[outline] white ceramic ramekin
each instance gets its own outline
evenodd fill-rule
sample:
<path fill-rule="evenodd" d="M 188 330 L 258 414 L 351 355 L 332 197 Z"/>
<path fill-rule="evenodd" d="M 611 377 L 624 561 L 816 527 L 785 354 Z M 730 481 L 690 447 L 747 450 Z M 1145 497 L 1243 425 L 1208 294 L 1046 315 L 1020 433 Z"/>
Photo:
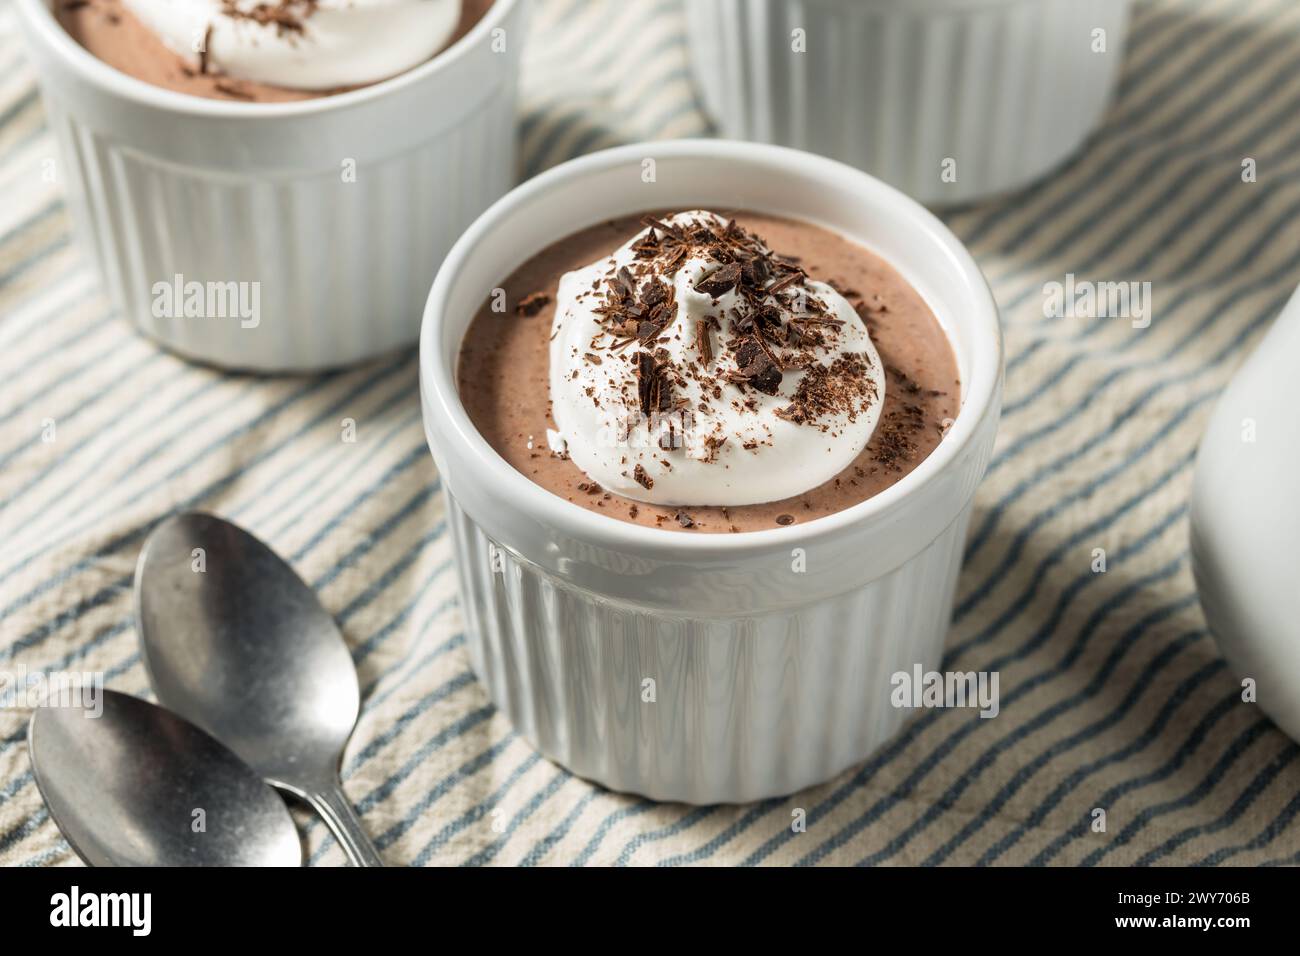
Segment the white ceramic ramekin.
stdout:
<path fill-rule="evenodd" d="M 1199 447 L 1190 505 L 1190 546 L 1191 564 L 1204 614 L 1222 652 L 1237 676 L 1254 680 L 1259 706 L 1293 739 L 1300 741 L 1300 562 L 1296 555 L 1300 534 L 1300 498 L 1295 494 L 1300 467 L 1300 432 L 1295 423 L 1295 409 L 1300 403 L 1300 381 L 1294 373 L 1295 356 L 1300 353 L 1300 291 L 1298 287 L 1264 338 L 1238 369 L 1218 400 Z"/>
<path fill-rule="evenodd" d="M 351 92 L 297 103 L 267 104 L 215 101 L 156 88 L 110 68 L 73 41 L 53 18 L 47 0 L 16 0 L 62 159 L 62 177 L 77 229 L 98 263 L 111 300 L 123 316 L 168 348 L 188 357 L 228 367 L 264 371 L 304 371 L 348 364 L 415 341 L 429 282 L 452 243 L 477 215 L 512 186 L 516 172 L 514 131 L 517 69 L 523 38 L 523 4 L 518 0 L 497 0 L 469 34 L 435 58 L 392 79 Z M 164 297 L 159 282 L 175 287 L 178 274 L 183 282 L 213 283 L 243 296 L 243 312 L 212 298 L 214 314 L 188 317 Z"/>
<path fill-rule="evenodd" d="M 1073 154 L 1099 122 L 1111 98 L 1122 63 L 1131 0 L 687 0 L 692 67 L 706 107 L 725 136 L 800 147 L 853 164 L 931 204 L 958 203 L 1017 188 L 1042 176 Z M 1104 31 L 1104 52 L 1094 52 L 1099 30 Z"/>
<path fill-rule="evenodd" d="M 1002 354 L 997 308 L 976 264 L 954 236 L 923 207 L 875 179 L 834 161 L 778 147 L 689 139 L 620 147 L 566 163 L 518 187 L 486 212 L 456 244 L 433 283 L 421 336 L 421 391 L 427 436 L 446 489 L 473 665 L 499 707 L 543 753 L 578 774 L 617 790 L 694 803 L 736 802 L 796 791 L 861 760 L 899 727 L 908 713 L 890 706 L 890 677 L 919 663 L 933 669 L 940 661 L 972 498 L 990 455 L 1000 406 Z M 928 301 L 951 336 L 964 383 L 962 409 L 946 439 L 912 474 L 866 503 L 804 525 L 731 535 L 694 534 L 636 526 L 587 511 L 544 490 L 506 464 L 474 429 L 459 399 L 454 378 L 455 357 L 472 315 L 504 277 L 554 239 L 605 219 L 649 208 L 758 209 L 822 224 L 869 245 L 900 269 Z"/>

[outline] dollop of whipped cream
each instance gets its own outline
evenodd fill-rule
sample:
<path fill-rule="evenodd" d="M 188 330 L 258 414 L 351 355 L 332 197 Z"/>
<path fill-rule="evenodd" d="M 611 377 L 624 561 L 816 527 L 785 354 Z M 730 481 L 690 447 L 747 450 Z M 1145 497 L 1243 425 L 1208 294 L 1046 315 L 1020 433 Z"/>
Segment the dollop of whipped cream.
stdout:
<path fill-rule="evenodd" d="M 292 89 L 322 90 L 373 83 L 412 68 L 436 54 L 453 34 L 461 14 L 461 0 L 124 0 L 126 7 L 169 48 L 193 64 L 194 68 Z"/>
<path fill-rule="evenodd" d="M 563 276 L 558 285 L 550 349 L 550 398 L 558 435 L 551 441 L 601 488 L 635 500 L 670 506 L 736 506 L 774 501 L 801 494 L 837 476 L 863 451 L 876 427 L 885 393 L 884 369 L 864 323 L 847 299 L 828 284 L 811 279 L 797 263 L 774 254 L 760 238 L 712 212 L 696 210 L 644 221 L 646 228 L 610 256 Z"/>

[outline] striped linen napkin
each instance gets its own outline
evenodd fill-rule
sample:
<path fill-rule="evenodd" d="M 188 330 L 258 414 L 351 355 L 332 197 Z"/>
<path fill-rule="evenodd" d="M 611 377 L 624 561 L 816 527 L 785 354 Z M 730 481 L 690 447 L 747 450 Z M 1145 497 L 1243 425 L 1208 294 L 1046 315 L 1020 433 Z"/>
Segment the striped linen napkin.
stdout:
<path fill-rule="evenodd" d="M 1000 672 L 1000 719 L 979 721 L 970 711 L 924 711 L 867 764 L 792 798 L 739 807 L 686 808 L 607 793 L 540 759 L 495 711 L 469 670 L 438 481 L 420 426 L 413 351 L 329 376 L 259 380 L 191 366 L 157 349 L 114 316 L 70 233 L 59 187 L 41 175 L 54 149 L 9 10 L 0 11 L 0 669 L 102 670 L 112 688 L 149 696 L 132 623 L 131 579 L 136 552 L 153 521 L 177 508 L 205 507 L 248 526 L 294 563 L 339 620 L 353 649 L 366 703 L 344 766 L 345 787 L 388 861 L 411 864 L 1293 863 L 1300 861 L 1300 749 L 1246 704 L 1205 629 L 1188 568 L 1186 516 L 1194 450 L 1215 397 L 1300 279 L 1300 11 L 1293 0 L 1151 0 L 1137 4 L 1119 100 L 1084 154 L 1037 187 L 945 217 L 984 267 L 1004 312 L 1008 351 L 1006 407 L 995 458 L 979 496 L 945 667 Z M 708 134 L 689 82 L 680 7 L 674 1 L 543 0 L 534 9 L 519 130 L 526 176 L 580 153 L 634 139 Z M 0 864 L 77 864 L 39 800 L 25 750 L 25 712 L 0 710 Z M 1067 277 L 1152 283 L 1152 323 L 1044 317 L 1044 285 Z M 317 821 L 302 815 L 312 864 L 339 865 L 344 856 Z M 1108 833 L 1090 832 L 1092 808 L 1107 808 Z M 355 445 L 338 441 L 343 417 L 358 422 Z M 1258 183 L 1240 183 L 1244 157 L 1257 160 Z M 807 832 L 792 832 L 792 810 L 807 811 Z M 1092 570 L 1095 548 L 1107 551 L 1106 573 Z"/>

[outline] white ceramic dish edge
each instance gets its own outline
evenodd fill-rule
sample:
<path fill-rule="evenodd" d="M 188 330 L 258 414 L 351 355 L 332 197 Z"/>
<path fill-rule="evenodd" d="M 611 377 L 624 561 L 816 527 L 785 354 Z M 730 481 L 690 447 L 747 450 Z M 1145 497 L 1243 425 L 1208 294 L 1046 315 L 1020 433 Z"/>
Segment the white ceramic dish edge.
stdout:
<path fill-rule="evenodd" d="M 1295 410 L 1300 401 L 1300 382 L 1292 372 L 1294 357 L 1300 353 L 1300 292 L 1298 288 L 1264 337 L 1234 375 L 1212 413 L 1199 448 L 1191 498 L 1190 553 L 1200 601 L 1220 649 L 1238 678 L 1252 678 L 1259 706 L 1293 739 L 1300 741 L 1300 561 L 1296 554 L 1300 537 L 1300 501 L 1295 492 L 1300 466 L 1300 432 L 1295 423 Z"/>

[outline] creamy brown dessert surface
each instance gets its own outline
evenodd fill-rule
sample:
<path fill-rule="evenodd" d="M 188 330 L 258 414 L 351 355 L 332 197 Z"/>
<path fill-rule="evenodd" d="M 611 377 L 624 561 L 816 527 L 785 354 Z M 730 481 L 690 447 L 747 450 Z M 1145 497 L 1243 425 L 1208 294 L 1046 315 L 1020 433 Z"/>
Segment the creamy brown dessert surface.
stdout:
<path fill-rule="evenodd" d="M 559 277 L 608 255 L 643 229 L 640 214 L 601 224 L 564 238 L 524 264 L 502 284 L 511 308 L 497 313 L 488 300 L 472 322 L 462 346 L 458 364 L 458 387 L 468 415 L 485 439 L 509 464 L 544 488 L 591 511 L 646 526 L 708 532 L 749 531 L 805 522 L 859 504 L 903 478 L 931 453 L 960 409 L 960 384 L 955 359 L 943 329 L 918 293 L 885 261 L 850 240 L 810 224 L 764 214 L 718 210 L 764 240 L 774 252 L 795 259 L 810 277 L 837 286 L 866 324 L 886 371 L 886 397 L 875 432 L 862 454 L 836 478 L 795 497 L 768 503 L 737 506 L 666 506 L 634 501 L 602 490 L 571 461 L 549 450 L 546 430 L 555 428 L 549 401 L 549 345 Z"/>
<path fill-rule="evenodd" d="M 218 73 L 200 72 L 187 60 L 170 49 L 118 0 L 54 0 L 53 8 L 58 21 L 79 44 L 103 62 L 128 75 L 161 88 L 207 98 L 255 102 L 282 102 L 312 99 L 348 91 L 356 86 L 325 90 L 300 90 L 246 80 Z M 491 5 L 492 0 L 463 0 L 462 15 L 455 31 L 443 49 L 457 42 L 478 22 Z"/>

